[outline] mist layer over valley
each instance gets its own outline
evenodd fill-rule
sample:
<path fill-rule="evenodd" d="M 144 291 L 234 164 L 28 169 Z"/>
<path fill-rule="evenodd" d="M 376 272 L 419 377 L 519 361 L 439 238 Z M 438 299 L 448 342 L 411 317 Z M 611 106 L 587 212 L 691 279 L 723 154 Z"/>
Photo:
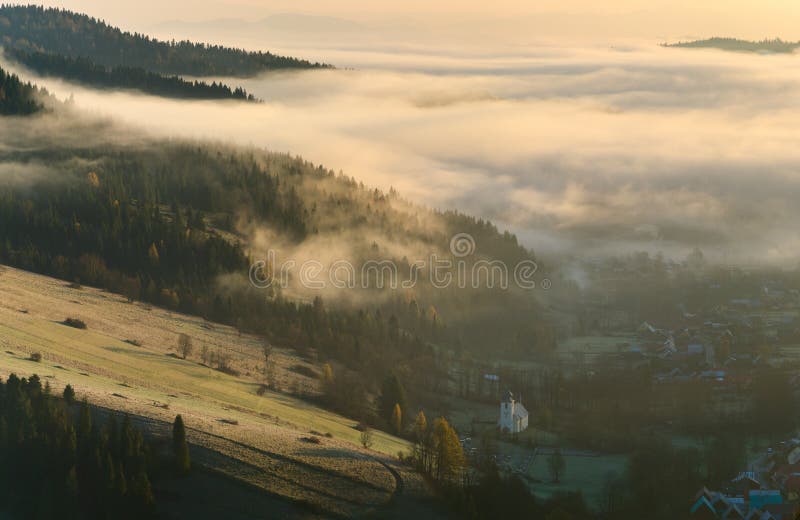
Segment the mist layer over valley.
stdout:
<path fill-rule="evenodd" d="M 95 91 L 19 71 L 63 98 L 73 96 L 77 106 L 142 127 L 155 134 L 210 138 L 297 154 L 383 189 L 394 187 L 409 199 L 438 208 L 456 208 L 492 220 L 518 234 L 525 245 L 541 253 L 614 253 L 638 249 L 680 256 L 699 245 L 710 255 L 725 260 L 787 262 L 797 253 L 798 240 L 788 235 L 800 218 L 796 208 L 798 151 L 791 138 L 798 101 L 798 62 L 794 56 L 750 56 L 661 48 L 645 44 L 623 48 L 546 46 L 472 51 L 385 49 L 380 51 L 327 49 L 289 51 L 345 66 L 337 70 L 267 74 L 253 79 L 227 79 L 266 101 L 262 104 L 173 101 L 129 93 Z"/>

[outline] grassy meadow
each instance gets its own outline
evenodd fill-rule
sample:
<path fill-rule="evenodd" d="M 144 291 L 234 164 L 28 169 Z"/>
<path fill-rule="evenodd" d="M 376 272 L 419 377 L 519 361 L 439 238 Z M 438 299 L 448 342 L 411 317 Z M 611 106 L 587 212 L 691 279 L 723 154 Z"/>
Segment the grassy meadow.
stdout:
<path fill-rule="evenodd" d="M 260 343 L 257 338 L 193 317 L 127 301 L 122 297 L 92 288 L 74 288 L 64 282 L 2 266 L 0 280 L 0 377 L 15 372 L 23 377 L 36 373 L 57 392 L 70 383 L 78 393 L 97 405 L 169 423 L 180 412 L 190 430 L 190 441 L 262 468 L 249 478 L 271 493 L 317 504 L 329 511 L 347 514 L 388 501 L 396 487 L 395 478 L 381 462 L 391 462 L 389 455 L 410 451 L 407 442 L 376 430 L 372 450 L 366 451 L 359 444 L 360 432 L 354 428 L 355 422 L 286 393 L 264 390 L 259 379 Z M 294 367 L 307 364 L 288 349 L 275 349 L 276 375 L 282 388 L 301 387 L 314 391 L 318 381 L 295 372 Z M 235 376 L 204 366 L 197 357 L 202 345 L 231 354 L 231 364 L 241 375 Z M 176 356 L 175 349 L 180 332 L 193 337 L 194 353 L 187 361 Z M 87 324 L 85 331 L 62 324 L 66 318 L 78 318 Z M 42 354 L 40 363 L 30 359 L 32 353 Z M 320 439 L 320 444 L 306 442 L 310 435 Z"/>

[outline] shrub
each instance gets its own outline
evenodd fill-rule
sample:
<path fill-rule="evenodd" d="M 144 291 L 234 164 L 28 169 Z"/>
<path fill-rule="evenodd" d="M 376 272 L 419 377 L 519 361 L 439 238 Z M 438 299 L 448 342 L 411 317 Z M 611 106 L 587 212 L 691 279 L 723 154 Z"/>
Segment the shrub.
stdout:
<path fill-rule="evenodd" d="M 76 318 L 68 318 L 64 320 L 63 324 L 74 328 L 81 329 L 87 329 L 86 323 L 80 319 Z"/>
<path fill-rule="evenodd" d="M 239 376 L 240 372 L 237 370 L 227 365 L 220 365 L 214 370 L 233 376 Z"/>
<path fill-rule="evenodd" d="M 310 378 L 317 378 L 318 376 L 316 372 L 312 369 L 305 365 L 300 364 L 296 364 L 291 367 L 291 371 Z"/>
<path fill-rule="evenodd" d="M 41 353 L 37 352 L 31 354 L 30 355 L 29 359 L 32 361 L 37 362 L 41 362 L 42 358 L 42 357 Z"/>

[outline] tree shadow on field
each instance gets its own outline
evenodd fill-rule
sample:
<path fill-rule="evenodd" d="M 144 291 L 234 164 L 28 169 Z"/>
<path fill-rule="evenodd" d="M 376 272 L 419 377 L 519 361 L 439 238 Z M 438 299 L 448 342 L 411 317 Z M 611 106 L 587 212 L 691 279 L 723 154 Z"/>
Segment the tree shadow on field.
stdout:
<path fill-rule="evenodd" d="M 144 357 L 161 357 L 158 354 L 151 352 L 143 350 L 135 350 L 129 347 L 113 346 L 105 346 L 101 348 L 111 352 L 129 355 L 134 355 Z"/>
<path fill-rule="evenodd" d="M 309 448 L 305 448 L 297 452 L 299 455 L 343 459 L 357 459 L 352 451 L 340 448 L 332 448 L 321 448 L 317 449 Z"/>

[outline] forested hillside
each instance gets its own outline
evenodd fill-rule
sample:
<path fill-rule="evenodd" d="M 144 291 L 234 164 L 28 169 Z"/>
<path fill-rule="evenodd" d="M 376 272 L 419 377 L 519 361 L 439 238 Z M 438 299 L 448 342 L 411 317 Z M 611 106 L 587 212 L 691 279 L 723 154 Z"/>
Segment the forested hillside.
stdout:
<path fill-rule="evenodd" d="M 42 76 L 51 76 L 98 88 L 135 89 L 153 95 L 184 99 L 222 100 L 226 99 L 255 101 L 255 98 L 240 87 L 233 89 L 222 83 L 185 80 L 177 76 L 167 76 L 151 72 L 139 67 L 129 67 L 125 66 L 111 67 L 95 64 L 91 59 L 84 57 L 74 58 L 61 55 L 38 52 L 28 52 L 18 49 L 10 48 L 5 50 L 5 56 Z"/>
<path fill-rule="evenodd" d="M 137 33 L 124 32 L 95 18 L 69 11 L 30 5 L 26 6 L 3 5 L 0 9 L 0 41 L 5 48 L 15 48 L 30 52 L 43 52 L 63 55 L 69 57 L 85 57 L 100 65 L 107 67 L 132 67 L 169 75 L 214 76 L 252 76 L 269 70 L 318 68 L 326 65 L 295 58 L 276 55 L 269 52 L 253 52 L 221 46 L 186 41 L 176 42 L 165 42 Z"/>
<path fill-rule="evenodd" d="M 130 147 L 18 152 L 1 160 L 46 165 L 50 174 L 27 186 L 0 185 L 0 261 L 35 271 L 105 287 L 142 299 L 229 323 L 236 323 L 294 344 L 351 352 L 358 336 L 368 333 L 372 338 L 361 338 L 362 355 L 389 335 L 415 343 L 414 336 L 397 336 L 398 326 L 432 340 L 448 340 L 444 326 L 458 324 L 457 315 L 469 316 L 500 299 L 512 301 L 513 296 L 502 291 L 432 290 L 423 279 L 415 290 L 382 299 L 379 289 L 361 289 L 395 310 L 395 317 L 375 307 L 370 313 L 331 317 L 322 312 L 322 302 L 298 306 L 276 295 L 275 299 L 265 298 L 265 290 L 217 286 L 218 277 L 234 272 L 247 280 L 249 228 L 267 227 L 281 244 L 302 244 L 319 236 L 334 236 L 342 224 L 367 238 L 357 241 L 342 232 L 342 241 L 352 241 L 344 260 L 393 258 L 405 273 L 410 260 L 392 256 L 390 237 L 410 248 L 427 244 L 430 251 L 446 251 L 450 228 L 472 233 L 482 251 L 512 261 L 527 254 L 511 236 L 498 235 L 492 225 L 463 216 L 420 213 L 422 217 L 440 221 L 445 228 L 429 230 L 392 206 L 404 205 L 396 197 L 372 191 L 306 162 L 284 156 L 178 143 L 164 144 L 151 143 L 145 147 Z M 514 322 L 516 309 L 512 307 L 502 313 Z M 472 339 L 466 323 L 462 331 L 467 342 Z M 517 321 L 517 325 L 526 328 L 531 320 Z M 340 212 L 347 212 L 348 223 L 340 219 Z M 485 323 L 472 318 L 473 327 Z"/>
<path fill-rule="evenodd" d="M 235 326 L 314 357 L 336 359 L 364 377 L 353 380 L 341 378 L 345 404 L 336 407 L 356 418 L 365 410 L 366 393 L 392 371 L 403 373 L 409 384 L 433 390 L 442 384 L 441 351 L 469 349 L 477 354 L 502 351 L 551 351 L 556 340 L 531 291 L 453 283 L 437 288 L 424 273 L 412 287 L 378 287 L 369 275 L 360 275 L 357 286 L 339 291 L 314 290 L 297 283 L 299 264 L 308 259 L 326 263 L 344 260 L 358 267 L 367 262 L 390 262 L 398 267 L 400 280 L 407 280 L 417 259 L 427 261 L 431 255 L 453 260 L 451 237 L 464 232 L 473 238 L 476 250 L 464 262 L 499 260 L 512 268 L 516 262 L 533 258 L 510 233 L 500 233 L 491 223 L 456 213 L 429 210 L 410 204 L 393 191 L 384 193 L 306 161 L 281 154 L 203 143 L 154 140 L 108 122 L 84 119 L 66 106 L 56 106 L 52 115 L 15 121 L 0 155 L 0 170 L 10 172 L 9 182 L 0 182 L 0 262 L 74 282 L 97 286 L 141 300 Z M 248 278 L 251 263 L 263 258 L 269 248 L 282 254 L 275 262 L 297 262 L 285 288 L 278 281 L 279 266 L 273 264 L 275 283 L 268 289 L 254 287 Z M 0 130 L 12 122 L 0 118 Z"/>

